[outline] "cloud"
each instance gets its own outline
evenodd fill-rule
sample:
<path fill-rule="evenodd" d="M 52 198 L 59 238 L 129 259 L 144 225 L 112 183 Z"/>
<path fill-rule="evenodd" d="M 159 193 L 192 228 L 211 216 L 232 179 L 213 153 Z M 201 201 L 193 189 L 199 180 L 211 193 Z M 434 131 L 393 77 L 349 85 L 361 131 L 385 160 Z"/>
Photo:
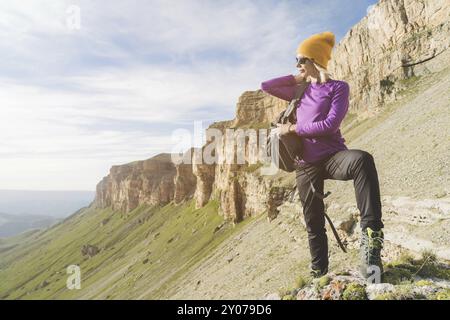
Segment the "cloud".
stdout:
<path fill-rule="evenodd" d="M 207 124 L 213 121 L 233 118 L 237 100 L 243 91 L 259 89 L 260 83 L 269 78 L 294 72 L 294 53 L 299 41 L 311 34 L 325 30 L 334 30 L 341 35 L 346 28 L 337 24 L 340 15 L 345 15 L 345 5 L 350 5 L 354 1 L 265 1 L 263 6 L 259 1 L 86 1 L 0 1 L 0 130 L 2 137 L 0 144 L 0 188 L 39 189 L 92 189 L 111 165 L 146 158 L 161 152 L 169 152 L 174 143 L 171 138 L 172 132 L 180 127 L 193 131 L 193 121 L 200 120 Z M 80 30 L 67 28 L 68 9 L 72 4 L 80 8 Z M 361 0 L 360 10 L 363 15 L 368 3 Z"/>

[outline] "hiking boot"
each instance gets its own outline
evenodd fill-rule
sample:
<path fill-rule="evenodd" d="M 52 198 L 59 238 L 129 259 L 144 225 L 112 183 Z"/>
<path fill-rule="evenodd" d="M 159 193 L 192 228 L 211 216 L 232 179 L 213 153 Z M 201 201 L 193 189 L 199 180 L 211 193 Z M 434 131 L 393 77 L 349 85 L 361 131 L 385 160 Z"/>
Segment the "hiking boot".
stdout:
<path fill-rule="evenodd" d="M 310 272 L 311 277 L 315 278 L 319 278 L 327 274 L 328 273 L 328 269 L 323 270 L 315 269 L 312 268 Z"/>
<path fill-rule="evenodd" d="M 370 276 L 372 282 L 381 281 L 381 275 L 383 272 L 383 268 L 381 258 L 381 250 L 383 247 L 384 235 L 382 230 L 375 231 L 370 228 L 366 228 L 362 233 L 360 252 L 361 263 L 360 270 L 362 276 L 367 280 Z M 379 269 L 379 278 L 377 272 Z"/>

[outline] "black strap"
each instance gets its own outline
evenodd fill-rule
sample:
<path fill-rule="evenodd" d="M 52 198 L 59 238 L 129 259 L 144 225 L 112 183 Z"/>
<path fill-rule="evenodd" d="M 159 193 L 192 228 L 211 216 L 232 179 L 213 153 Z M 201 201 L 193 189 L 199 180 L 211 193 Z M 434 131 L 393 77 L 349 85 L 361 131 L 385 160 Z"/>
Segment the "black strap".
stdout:
<path fill-rule="evenodd" d="M 297 100 L 301 99 L 303 95 L 305 90 L 306 90 L 306 86 L 302 85 L 298 85 L 294 99 Z"/>
<path fill-rule="evenodd" d="M 341 240 L 331 220 L 329 216 L 324 212 L 325 217 L 329 223 L 333 233 L 337 241 L 339 246 L 345 254 L 346 253 L 347 253 L 346 249 Z"/>
<path fill-rule="evenodd" d="M 292 114 L 295 117 L 296 110 L 298 105 L 298 103 L 302 98 L 306 90 L 309 85 L 308 83 L 302 83 L 298 85 L 297 86 L 294 98 L 291 100 L 287 108 L 282 112 L 281 116 L 277 119 L 276 123 L 287 123 Z"/>

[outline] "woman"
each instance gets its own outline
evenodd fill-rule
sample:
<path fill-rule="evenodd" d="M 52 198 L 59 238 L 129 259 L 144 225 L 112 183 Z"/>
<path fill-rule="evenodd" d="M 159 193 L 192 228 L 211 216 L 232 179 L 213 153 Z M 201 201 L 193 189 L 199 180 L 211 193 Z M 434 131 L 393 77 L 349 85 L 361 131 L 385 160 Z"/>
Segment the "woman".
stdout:
<path fill-rule="evenodd" d="M 298 164 L 296 171 L 296 180 L 308 233 L 309 245 L 312 260 L 311 267 L 311 276 L 318 277 L 328 273 L 328 246 L 325 225 L 323 198 L 315 197 L 309 183 L 309 178 L 318 192 L 323 193 L 324 179 L 345 180 L 353 179 L 357 204 L 361 217 L 362 238 L 361 243 L 361 273 L 367 279 L 370 275 L 381 277 L 382 267 L 380 253 L 383 242 L 383 229 L 379 184 L 377 172 L 372 155 L 365 151 L 347 148 L 339 128 L 347 112 L 349 105 L 349 85 L 344 81 L 331 79 L 326 69 L 336 39 L 332 32 L 323 32 L 312 36 L 303 41 L 297 48 L 297 66 L 299 74 L 280 77 L 266 81 L 261 84 L 261 90 L 287 101 L 293 100 L 297 84 L 303 81 L 310 82 L 297 108 L 297 123 L 280 125 L 280 135 L 295 132 L 302 138 L 303 146 L 302 160 Z"/>

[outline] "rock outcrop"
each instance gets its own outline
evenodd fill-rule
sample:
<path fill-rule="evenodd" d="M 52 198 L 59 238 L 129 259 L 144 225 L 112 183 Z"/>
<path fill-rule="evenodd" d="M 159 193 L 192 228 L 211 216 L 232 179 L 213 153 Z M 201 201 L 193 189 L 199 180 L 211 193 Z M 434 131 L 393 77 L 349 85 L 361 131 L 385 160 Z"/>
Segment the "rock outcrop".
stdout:
<path fill-rule="evenodd" d="M 123 165 L 112 166 L 110 174 L 101 181 L 97 186 L 96 198 L 94 202 L 95 206 L 100 207 L 107 207 L 111 206 L 114 210 L 119 210 L 128 212 L 143 204 L 153 205 L 166 204 L 173 200 L 177 203 L 192 196 L 195 190 L 195 178 L 192 172 L 192 166 L 185 164 L 175 165 L 171 160 L 171 154 L 161 154 L 143 161 L 138 161 Z"/>
<path fill-rule="evenodd" d="M 196 187 L 194 196 L 196 203 L 197 208 L 203 207 L 209 200 L 211 196 L 214 181 L 215 167 L 214 165 L 202 164 L 193 164 L 193 173 L 196 178 L 197 187 Z"/>
<path fill-rule="evenodd" d="M 96 246 L 88 244 L 87 245 L 83 245 L 81 252 L 82 256 L 91 258 L 92 257 L 96 255 L 100 252 L 100 249 Z"/>
<path fill-rule="evenodd" d="M 193 171 L 192 159 L 192 155 L 195 149 L 191 148 L 185 155 L 191 160 L 186 163 L 175 164 L 176 170 L 176 174 L 174 180 L 174 197 L 173 201 L 177 204 L 187 199 L 191 199 L 194 194 L 196 189 L 197 179 Z"/>
<path fill-rule="evenodd" d="M 399 259 L 385 264 L 385 269 L 380 279 L 373 278 L 367 281 L 362 278 L 358 271 L 350 269 L 328 274 L 320 278 L 315 279 L 298 277 L 294 286 L 288 289 L 282 289 L 277 293 L 269 293 L 264 298 L 268 300 L 312 300 L 448 300 L 450 296 L 450 275 L 448 263 L 440 261 L 432 254 L 426 253 L 419 259 L 414 258 L 405 251 Z"/>
<path fill-rule="evenodd" d="M 408 78 L 442 70 L 446 66 L 432 60 L 450 47 L 450 2 L 445 0 L 428 1 L 418 0 L 380 0 L 359 23 L 352 27 L 334 49 L 329 66 L 329 70 L 335 78 L 347 81 L 351 87 L 350 111 L 358 114 L 362 117 L 373 115 L 383 103 L 388 102 L 396 98 L 396 93 L 404 87 L 404 80 Z"/>
<path fill-rule="evenodd" d="M 236 116 L 230 125 L 230 127 L 247 127 L 268 128 L 270 122 L 274 120 L 279 113 L 287 106 L 287 102 L 272 96 L 268 95 L 261 90 L 257 90 L 255 91 L 245 91 L 238 99 L 236 107 Z"/>

